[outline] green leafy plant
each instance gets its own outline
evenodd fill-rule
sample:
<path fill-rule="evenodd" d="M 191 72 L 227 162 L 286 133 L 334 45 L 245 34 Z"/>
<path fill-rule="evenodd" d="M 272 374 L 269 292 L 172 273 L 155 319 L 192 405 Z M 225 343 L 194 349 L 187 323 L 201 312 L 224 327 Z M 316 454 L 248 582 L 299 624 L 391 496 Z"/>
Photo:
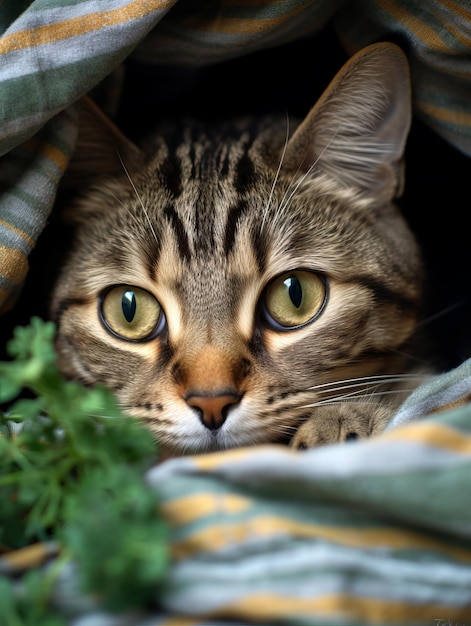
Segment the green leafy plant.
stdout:
<path fill-rule="evenodd" d="M 66 620 L 55 611 L 47 606 L 48 599 L 51 589 L 52 577 L 46 576 L 40 571 L 32 570 L 23 577 L 20 593 L 15 587 L 12 582 L 0 576 L 0 626 L 66 626 Z"/>
<path fill-rule="evenodd" d="M 122 414 L 112 395 L 103 388 L 85 388 L 77 382 L 65 380 L 58 371 L 53 343 L 55 326 L 34 317 L 29 326 L 17 328 L 7 348 L 12 361 L 0 362 L 0 402 L 5 408 L 0 413 L 0 547 L 4 553 L 39 541 L 54 540 L 61 546 L 62 559 L 76 561 L 83 590 L 101 599 L 104 607 L 118 611 L 134 606 L 141 606 L 154 596 L 159 585 L 164 579 L 168 567 L 167 526 L 159 513 L 157 495 L 144 483 L 143 474 L 157 459 L 157 449 L 150 433 L 136 420 Z M 35 606 L 48 610 L 45 596 L 51 591 L 43 585 L 23 584 L 23 594 L 14 594 L 9 581 L 0 578 L 0 601 L 4 607 L 9 606 L 18 626 L 41 625 L 38 614 L 28 618 Z"/>

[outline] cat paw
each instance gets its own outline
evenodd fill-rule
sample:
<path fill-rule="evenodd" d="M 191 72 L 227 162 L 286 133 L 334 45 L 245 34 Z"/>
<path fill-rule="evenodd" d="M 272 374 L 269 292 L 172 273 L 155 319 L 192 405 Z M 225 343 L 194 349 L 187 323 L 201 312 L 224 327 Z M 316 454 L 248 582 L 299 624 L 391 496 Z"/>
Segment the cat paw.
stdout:
<path fill-rule="evenodd" d="M 290 447 L 301 450 L 329 444 L 353 441 L 370 437 L 383 431 L 392 415 L 392 410 L 387 407 L 367 402 L 351 402 L 347 403 L 336 403 L 316 408 L 314 414 L 300 426 L 290 442 Z"/>

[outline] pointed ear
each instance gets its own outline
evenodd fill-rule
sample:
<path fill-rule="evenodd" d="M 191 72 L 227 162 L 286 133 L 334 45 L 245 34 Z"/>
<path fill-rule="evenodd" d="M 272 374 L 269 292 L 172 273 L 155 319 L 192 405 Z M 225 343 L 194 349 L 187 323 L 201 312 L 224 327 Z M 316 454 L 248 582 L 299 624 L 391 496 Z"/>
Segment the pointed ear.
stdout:
<path fill-rule="evenodd" d="M 81 191 L 95 183 L 102 177 L 111 178 L 126 176 L 126 171 L 131 175 L 140 171 L 145 162 L 144 153 L 128 139 L 89 97 L 85 96 L 77 102 L 79 125 L 78 139 L 74 153 L 60 186 L 67 192 Z"/>
<path fill-rule="evenodd" d="M 309 172 L 323 171 L 344 186 L 356 188 L 380 198 L 390 200 L 402 192 L 403 180 L 403 168 L 402 159 L 411 120 L 410 88 L 408 63 L 402 50 L 393 43 L 378 43 L 366 47 L 353 56 L 336 75 L 324 93 L 295 132 L 288 143 L 285 162 L 294 170 Z"/>

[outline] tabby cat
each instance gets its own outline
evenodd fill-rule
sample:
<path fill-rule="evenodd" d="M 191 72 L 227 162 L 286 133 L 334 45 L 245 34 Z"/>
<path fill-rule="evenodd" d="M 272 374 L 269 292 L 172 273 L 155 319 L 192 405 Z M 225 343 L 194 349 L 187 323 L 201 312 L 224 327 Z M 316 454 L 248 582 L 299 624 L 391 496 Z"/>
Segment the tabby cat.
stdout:
<path fill-rule="evenodd" d="M 81 134 L 65 185 L 74 196 L 64 213 L 75 229 L 74 244 L 53 291 L 51 317 L 58 325 L 57 348 L 62 372 L 88 385 L 103 384 L 113 391 L 126 412 L 147 423 L 164 452 L 177 455 L 272 442 L 290 442 L 297 448 L 367 436 L 383 430 L 398 405 L 419 381 L 409 356 L 421 307 L 422 267 L 418 246 L 394 202 L 403 186 L 403 154 L 411 119 L 407 58 L 395 44 L 381 43 L 366 47 L 347 62 L 301 124 L 284 119 L 240 120 L 215 126 L 190 122 L 163 125 L 153 132 L 145 149 L 134 146 L 87 99 L 80 104 Z"/>

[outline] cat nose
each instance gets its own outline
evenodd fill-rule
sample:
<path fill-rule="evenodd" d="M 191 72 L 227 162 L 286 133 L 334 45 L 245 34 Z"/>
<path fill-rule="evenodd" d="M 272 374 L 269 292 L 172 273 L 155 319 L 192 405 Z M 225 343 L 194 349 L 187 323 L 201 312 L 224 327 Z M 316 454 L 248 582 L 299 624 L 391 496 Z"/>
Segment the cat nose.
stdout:
<path fill-rule="evenodd" d="M 204 395 L 192 394 L 186 397 L 186 403 L 196 411 L 202 424 L 210 430 L 216 430 L 220 428 L 226 419 L 230 409 L 240 401 L 240 395 L 234 392 L 211 395 Z"/>

